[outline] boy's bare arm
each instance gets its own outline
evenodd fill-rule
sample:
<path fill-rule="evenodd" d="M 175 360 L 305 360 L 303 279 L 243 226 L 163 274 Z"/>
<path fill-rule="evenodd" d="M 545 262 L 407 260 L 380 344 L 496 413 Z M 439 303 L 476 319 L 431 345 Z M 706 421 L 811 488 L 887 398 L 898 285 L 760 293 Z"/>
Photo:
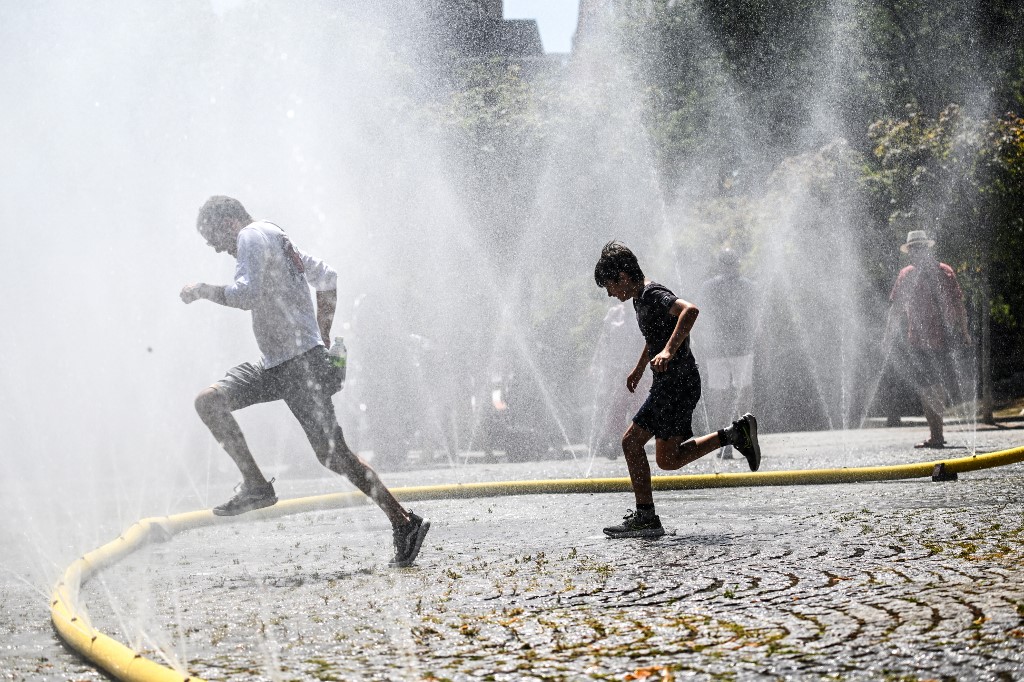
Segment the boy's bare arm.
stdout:
<path fill-rule="evenodd" d="M 220 305 L 227 305 L 224 290 L 224 286 L 214 285 L 203 283 L 192 283 L 184 286 L 180 293 L 180 297 L 186 305 L 200 299 L 204 299 L 209 300 Z"/>
<path fill-rule="evenodd" d="M 699 309 L 694 305 L 682 299 L 678 299 L 672 305 L 669 314 L 677 317 L 675 328 L 664 349 L 651 360 L 651 366 L 654 371 L 665 371 L 670 361 L 689 334 L 699 314 Z"/>
<path fill-rule="evenodd" d="M 649 362 L 649 347 L 645 344 L 642 352 L 637 364 L 634 369 L 629 375 L 626 382 L 627 388 L 631 393 L 635 391 Z"/>

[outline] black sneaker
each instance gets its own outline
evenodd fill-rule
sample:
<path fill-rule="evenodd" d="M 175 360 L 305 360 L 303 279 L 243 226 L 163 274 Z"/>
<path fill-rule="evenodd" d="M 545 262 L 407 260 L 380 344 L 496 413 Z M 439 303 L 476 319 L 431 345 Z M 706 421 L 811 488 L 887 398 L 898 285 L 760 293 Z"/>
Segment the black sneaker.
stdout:
<path fill-rule="evenodd" d="M 603 532 L 610 538 L 658 537 L 665 534 L 659 518 L 656 514 L 639 512 L 630 510 L 624 517 L 624 522 L 620 525 L 604 528 Z"/>
<path fill-rule="evenodd" d="M 278 501 L 272 484 L 275 478 L 258 488 L 248 488 L 244 482 L 235 487 L 237 494 L 228 502 L 213 508 L 213 514 L 219 516 L 232 516 L 273 505 Z"/>
<path fill-rule="evenodd" d="M 761 459 L 757 431 L 757 420 L 752 414 L 746 413 L 738 420 L 733 422 L 733 444 L 747 460 L 751 471 L 755 471 L 759 469 Z"/>
<path fill-rule="evenodd" d="M 393 529 L 393 540 L 395 548 L 395 556 L 389 563 L 389 567 L 407 567 L 412 565 L 419 552 L 425 537 L 430 527 L 430 522 L 411 512 L 409 512 L 410 521 L 399 527 Z"/>

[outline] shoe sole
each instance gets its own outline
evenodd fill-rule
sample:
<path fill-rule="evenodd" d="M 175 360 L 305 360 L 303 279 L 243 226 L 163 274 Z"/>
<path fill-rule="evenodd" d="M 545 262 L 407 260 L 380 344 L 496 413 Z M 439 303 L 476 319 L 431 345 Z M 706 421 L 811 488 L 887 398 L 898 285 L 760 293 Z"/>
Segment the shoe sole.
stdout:
<path fill-rule="evenodd" d="M 402 562 L 394 561 L 389 562 L 389 567 L 398 567 L 402 568 L 411 566 L 414 562 L 419 553 L 425 537 L 430 528 L 430 521 L 424 518 L 418 530 L 415 537 L 411 556 Z"/>
<path fill-rule="evenodd" d="M 650 538 L 663 536 L 665 533 L 663 527 L 662 529 L 652 530 L 651 529 L 643 530 L 630 531 L 619 533 L 610 533 L 607 529 L 603 533 L 608 537 L 613 539 L 628 538 L 641 538 L 645 537 Z"/>
<path fill-rule="evenodd" d="M 212 513 L 217 516 L 235 516 L 255 510 L 272 506 L 277 503 L 278 500 L 276 496 L 269 500 L 264 499 L 237 510 L 228 510 L 218 507 L 212 509 Z"/>
<path fill-rule="evenodd" d="M 747 459 L 751 471 L 755 472 L 759 469 L 761 458 L 757 432 L 757 423 L 756 419 L 753 415 L 749 413 L 743 416 L 747 419 L 748 436 L 752 446 L 753 451 L 749 457 L 744 453 Z"/>

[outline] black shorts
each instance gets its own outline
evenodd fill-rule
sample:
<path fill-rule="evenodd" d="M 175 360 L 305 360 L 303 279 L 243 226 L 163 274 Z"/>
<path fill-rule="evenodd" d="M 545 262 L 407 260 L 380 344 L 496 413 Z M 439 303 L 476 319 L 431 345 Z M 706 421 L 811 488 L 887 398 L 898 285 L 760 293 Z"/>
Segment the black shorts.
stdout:
<path fill-rule="evenodd" d="M 693 371 L 682 373 L 655 373 L 651 390 L 646 400 L 634 417 L 633 422 L 642 428 L 653 433 L 657 439 L 665 439 L 681 437 L 684 441 L 693 437 L 692 420 L 693 412 L 701 396 L 701 384 L 699 372 L 694 367 Z"/>

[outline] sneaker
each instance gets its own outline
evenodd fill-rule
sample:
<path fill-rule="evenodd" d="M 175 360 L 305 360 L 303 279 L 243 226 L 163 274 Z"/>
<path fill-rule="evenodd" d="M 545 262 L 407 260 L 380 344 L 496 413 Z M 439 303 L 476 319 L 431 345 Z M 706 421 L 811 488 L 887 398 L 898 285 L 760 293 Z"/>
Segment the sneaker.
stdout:
<path fill-rule="evenodd" d="M 393 540 L 395 548 L 395 556 L 389 563 L 389 567 L 407 567 L 412 565 L 419 552 L 425 537 L 430 527 L 430 522 L 411 512 L 409 512 L 410 521 L 399 527 L 393 529 Z"/>
<path fill-rule="evenodd" d="M 603 532 L 610 538 L 656 537 L 664 536 L 664 531 L 659 518 L 656 514 L 630 510 L 624 517 L 624 522 L 620 525 L 604 528 Z"/>
<path fill-rule="evenodd" d="M 734 459 L 733 450 L 733 445 L 725 445 L 720 452 L 720 459 L 725 460 L 729 460 Z"/>
<path fill-rule="evenodd" d="M 255 488 L 250 488 L 241 483 L 235 487 L 237 494 L 226 503 L 213 508 L 213 514 L 219 516 L 232 516 L 274 505 L 278 500 L 273 487 L 274 478 L 262 486 Z"/>
<path fill-rule="evenodd" d="M 751 471 L 758 471 L 761 459 L 757 433 L 757 420 L 752 414 L 746 413 L 738 420 L 733 422 L 732 433 L 734 439 L 733 444 L 747 460 Z"/>

